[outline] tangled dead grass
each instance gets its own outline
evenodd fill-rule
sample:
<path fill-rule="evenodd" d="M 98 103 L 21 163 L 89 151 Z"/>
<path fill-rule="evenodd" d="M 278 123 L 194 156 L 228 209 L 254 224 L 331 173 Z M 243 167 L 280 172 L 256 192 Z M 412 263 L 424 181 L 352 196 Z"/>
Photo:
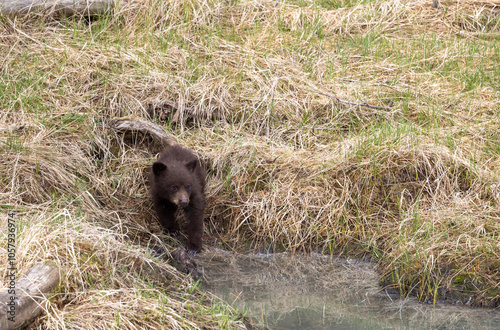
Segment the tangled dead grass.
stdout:
<path fill-rule="evenodd" d="M 109 150 L 98 155 L 94 154 L 102 140 L 97 137 L 91 141 L 95 144 L 74 140 L 57 144 L 57 139 L 48 139 L 53 145 L 46 145 L 43 140 L 30 139 L 29 131 L 20 149 L 4 148 L 1 178 L 9 180 L 3 182 L 2 205 L 6 210 L 13 211 L 17 226 L 16 262 L 19 274 L 40 260 L 52 259 L 61 267 L 62 280 L 55 296 L 42 302 L 46 314 L 34 324 L 41 328 L 108 328 L 114 326 L 133 329 L 140 328 L 205 328 L 244 327 L 237 314 L 198 291 L 191 280 L 163 260 L 153 255 L 148 247 L 152 245 L 167 251 L 172 249 L 160 234 L 159 228 L 150 220 L 152 212 L 148 207 L 144 177 L 145 160 L 152 156 L 143 152 L 122 152 L 118 144 L 113 146 L 118 158 Z M 6 248 L 0 252 L 2 260 L 8 261 Z M 7 232 L 7 223 L 2 221 L 2 232 Z"/>
<path fill-rule="evenodd" d="M 500 146 L 498 106 L 499 3 L 474 1 L 443 2 L 434 10 L 427 1 L 368 1 L 340 4 L 306 1 L 286 2 L 246 1 L 239 3 L 212 0 L 173 1 L 134 1 L 99 19 L 71 18 L 50 19 L 38 16 L 1 19 L 1 67 L 0 136 L 2 152 L 0 171 L 2 209 L 15 210 L 18 221 L 18 265 L 20 272 L 43 258 L 57 260 L 64 274 L 63 295 L 46 302 L 47 314 L 40 320 L 39 327 L 157 327 L 208 327 L 233 326 L 196 291 L 190 293 L 183 277 L 148 252 L 147 245 L 165 242 L 151 210 L 144 173 L 157 152 L 148 136 L 118 134 L 106 128 L 105 120 L 126 116 L 136 116 L 162 124 L 183 144 L 198 152 L 209 167 L 207 230 L 235 249 L 250 241 L 256 246 L 272 243 L 275 249 L 298 251 L 319 248 L 328 253 L 369 254 L 378 262 L 385 282 L 425 300 L 452 298 L 479 305 L 498 305 L 500 297 L 500 226 L 498 221 Z M 383 106 L 379 108 L 339 104 L 338 99 Z M 158 271 L 169 278 L 154 279 Z M 188 308 L 182 301 L 193 298 Z"/>

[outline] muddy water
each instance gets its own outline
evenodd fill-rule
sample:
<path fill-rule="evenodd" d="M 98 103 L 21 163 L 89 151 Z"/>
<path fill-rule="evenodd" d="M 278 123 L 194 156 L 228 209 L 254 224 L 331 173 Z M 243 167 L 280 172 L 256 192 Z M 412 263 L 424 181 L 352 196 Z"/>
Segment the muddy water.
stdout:
<path fill-rule="evenodd" d="M 206 289 L 241 310 L 247 311 L 257 326 L 270 329 L 500 329 L 500 311 L 481 309 L 474 309 L 446 304 L 428 305 L 422 304 L 410 298 L 402 299 L 396 294 L 389 294 L 380 289 L 373 263 L 329 257 L 318 254 L 292 256 L 286 253 L 274 254 L 234 254 L 221 250 L 205 251 L 197 257 L 200 272 Z"/>

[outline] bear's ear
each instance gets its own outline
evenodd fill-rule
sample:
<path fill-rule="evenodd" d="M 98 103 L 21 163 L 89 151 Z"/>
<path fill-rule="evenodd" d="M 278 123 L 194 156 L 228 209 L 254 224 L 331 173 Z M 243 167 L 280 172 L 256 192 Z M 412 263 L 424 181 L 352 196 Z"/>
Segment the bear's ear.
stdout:
<path fill-rule="evenodd" d="M 197 159 L 195 159 L 191 161 L 186 164 L 186 166 L 189 170 L 193 172 L 195 169 L 197 165 Z"/>
<path fill-rule="evenodd" d="M 154 163 L 153 164 L 153 173 L 158 176 L 159 174 L 160 176 L 161 172 L 166 171 L 167 167 L 166 165 L 160 162 L 156 162 Z"/>

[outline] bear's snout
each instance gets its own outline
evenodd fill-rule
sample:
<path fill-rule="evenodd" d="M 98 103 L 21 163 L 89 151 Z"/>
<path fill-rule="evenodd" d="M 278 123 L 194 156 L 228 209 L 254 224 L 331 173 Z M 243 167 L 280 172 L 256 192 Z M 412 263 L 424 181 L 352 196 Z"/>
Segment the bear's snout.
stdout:
<path fill-rule="evenodd" d="M 188 205 L 189 204 L 189 200 L 188 198 L 184 198 L 184 197 L 180 199 L 180 205 L 184 207 Z"/>

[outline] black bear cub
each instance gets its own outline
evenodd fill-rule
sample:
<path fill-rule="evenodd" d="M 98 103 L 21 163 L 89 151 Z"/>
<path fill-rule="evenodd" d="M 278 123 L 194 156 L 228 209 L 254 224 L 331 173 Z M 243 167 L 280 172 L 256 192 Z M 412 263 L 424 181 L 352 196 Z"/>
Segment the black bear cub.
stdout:
<path fill-rule="evenodd" d="M 177 234 L 179 230 L 179 225 L 175 217 L 176 210 L 180 207 L 184 212 L 185 217 L 187 221 L 187 231 L 188 237 L 187 248 L 190 253 L 195 253 L 200 251 L 202 247 L 203 224 L 204 210 L 206 204 L 204 191 L 205 187 L 205 171 L 194 154 L 189 150 L 177 145 L 166 148 L 160 155 L 157 161 L 153 163 L 150 175 L 151 192 L 155 210 L 158 216 L 160 222 L 167 232 L 173 235 Z"/>

